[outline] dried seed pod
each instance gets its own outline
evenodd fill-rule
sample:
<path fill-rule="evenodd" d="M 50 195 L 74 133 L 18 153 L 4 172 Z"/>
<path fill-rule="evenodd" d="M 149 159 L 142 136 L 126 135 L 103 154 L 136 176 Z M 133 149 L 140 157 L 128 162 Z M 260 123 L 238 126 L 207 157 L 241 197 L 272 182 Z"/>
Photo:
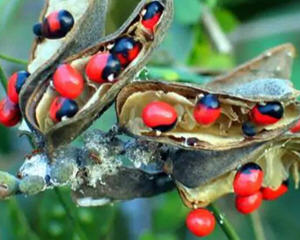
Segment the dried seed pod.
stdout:
<path fill-rule="evenodd" d="M 55 68 L 55 63 L 57 64 L 61 60 L 89 46 L 99 40 L 104 35 L 107 9 L 107 0 L 83 0 L 79 2 L 75 0 L 62 1 L 58 0 L 47 0 L 44 8 L 41 13 L 40 22 L 52 13 L 62 10 L 66 10 L 74 17 L 74 25 L 67 34 L 67 35 L 59 39 L 51 40 L 44 38 L 36 38 L 33 44 L 28 67 L 28 71 L 35 74 L 32 79 L 36 77 L 42 69 L 47 72 L 48 68 Z M 35 71 L 41 67 L 40 71 Z"/>
<path fill-rule="evenodd" d="M 134 82 L 122 89 L 116 100 L 116 109 L 120 125 L 133 135 L 145 138 L 154 141 L 176 145 L 188 149 L 198 149 L 221 150 L 236 148 L 258 142 L 270 140 L 283 133 L 295 123 L 300 115 L 300 105 L 296 99 L 300 92 L 295 90 L 289 80 L 290 71 L 294 49 L 292 45 L 286 44 L 272 49 L 246 64 L 223 77 L 218 78 L 210 84 L 200 86 L 193 84 L 186 83 L 142 82 Z M 145 125 L 142 120 L 142 110 L 150 103 L 156 101 L 163 101 L 177 110 L 177 123 L 171 130 L 164 132 L 157 131 Z M 257 126 L 255 134 L 245 134 L 245 122 L 251 121 L 251 110 L 258 104 L 267 104 L 271 102 L 278 102 L 283 107 L 284 115 L 273 124 Z M 209 101 L 198 101 L 208 96 L 212 96 Z M 199 110 L 199 102 L 206 103 L 201 105 Z"/>
<path fill-rule="evenodd" d="M 242 148 L 225 151 L 193 151 L 177 150 L 173 152 L 167 162 L 168 168 L 168 172 L 172 177 L 176 184 L 183 201 L 188 207 L 193 208 L 204 207 L 224 195 L 234 192 L 233 185 L 235 177 L 239 167 L 247 163 L 254 162 L 261 167 L 264 173 L 264 178 L 262 186 L 265 188 L 278 189 L 282 184 L 291 174 L 294 179 L 296 188 L 299 184 L 299 169 L 300 155 L 299 151 L 300 141 L 300 134 L 286 134 L 273 141 L 256 144 Z"/>
<path fill-rule="evenodd" d="M 64 60 L 63 63 L 67 64 L 78 71 L 84 79 L 84 89 L 80 96 L 75 99 L 79 109 L 77 113 L 74 117 L 58 123 L 53 122 L 49 116 L 49 110 L 51 103 L 58 95 L 52 84 L 53 67 L 47 72 L 46 77 L 42 74 L 38 75 L 31 79 L 22 94 L 21 108 L 24 115 L 29 126 L 37 132 L 40 136 L 44 136 L 49 152 L 54 148 L 70 142 L 89 126 L 97 118 L 105 111 L 114 100 L 120 89 L 126 85 L 146 63 L 152 52 L 163 39 L 167 29 L 171 21 L 173 13 L 173 0 L 163 0 L 159 1 L 164 8 L 153 34 L 153 38 L 149 39 L 147 33 L 142 25 L 142 13 L 147 5 L 152 1 L 142 0 L 129 18 L 118 31 L 102 39 L 96 44 Z M 90 79 L 86 71 L 86 67 L 90 61 L 95 55 L 108 53 L 113 54 L 112 50 L 116 42 L 123 37 L 131 38 L 141 46 L 140 50 L 137 56 L 128 58 L 129 62 L 122 66 L 121 71 L 116 74 L 111 76 L 109 72 L 115 69 L 113 65 L 105 66 L 101 69 L 95 69 L 96 73 L 101 74 L 101 82 L 96 82 Z M 38 83 L 35 87 L 34 84 Z"/>

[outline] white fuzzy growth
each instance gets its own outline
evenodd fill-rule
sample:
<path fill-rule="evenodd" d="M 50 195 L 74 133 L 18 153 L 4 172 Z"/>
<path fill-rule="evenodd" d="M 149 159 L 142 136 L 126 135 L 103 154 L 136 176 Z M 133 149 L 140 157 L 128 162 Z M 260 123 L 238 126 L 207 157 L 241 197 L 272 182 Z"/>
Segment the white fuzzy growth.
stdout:
<path fill-rule="evenodd" d="M 22 176 L 39 176 L 43 178 L 47 175 L 49 171 L 48 166 L 48 160 L 46 156 L 44 155 L 35 155 L 27 159 L 26 157 L 26 159 L 24 163 L 20 169 L 20 172 Z"/>
<path fill-rule="evenodd" d="M 76 199 L 77 204 L 82 207 L 91 207 L 102 206 L 107 204 L 111 202 L 110 199 L 106 198 L 98 199 L 94 199 L 90 197 L 85 197 L 87 198 Z"/>
<path fill-rule="evenodd" d="M 24 132 L 31 133 L 31 131 L 28 125 L 24 119 L 23 119 L 18 129 L 20 132 Z"/>

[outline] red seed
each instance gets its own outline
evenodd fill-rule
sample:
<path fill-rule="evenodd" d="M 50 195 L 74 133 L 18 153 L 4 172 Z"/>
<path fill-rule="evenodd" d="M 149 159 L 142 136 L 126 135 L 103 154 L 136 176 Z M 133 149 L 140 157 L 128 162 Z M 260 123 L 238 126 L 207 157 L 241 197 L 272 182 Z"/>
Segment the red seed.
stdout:
<path fill-rule="evenodd" d="M 269 188 L 270 187 L 262 188 L 261 193 L 262 191 L 263 199 L 266 200 L 275 200 L 277 199 L 283 195 L 288 191 L 288 187 L 287 185 L 283 183 L 279 188 L 275 189 Z"/>
<path fill-rule="evenodd" d="M 86 74 L 90 80 L 95 82 L 97 83 L 114 82 L 119 74 L 121 70 L 121 64 L 119 60 L 113 55 L 109 53 L 100 53 L 95 55 L 89 60 L 89 61 L 86 67 Z"/>
<path fill-rule="evenodd" d="M 259 125 L 268 125 L 273 124 L 277 122 L 282 118 L 284 111 L 283 107 L 280 102 L 271 102 L 264 104 L 258 104 L 252 109 L 251 113 L 251 117 L 253 122 Z"/>
<path fill-rule="evenodd" d="M 145 125 L 151 128 L 162 131 L 167 131 L 173 128 L 176 123 L 177 119 L 177 114 L 175 109 L 170 105 L 164 102 L 160 101 L 156 101 L 149 103 L 143 110 L 142 114 L 142 118 Z"/>
<path fill-rule="evenodd" d="M 71 118 L 72 117 L 78 112 L 78 106 L 76 102 L 70 99 L 69 99 L 62 97 L 56 97 L 53 101 L 50 107 L 50 115 L 51 119 L 55 122 L 57 122 L 61 121 L 63 117 Z"/>
<path fill-rule="evenodd" d="M 30 74 L 28 72 L 24 71 L 21 71 L 14 73 L 9 79 L 8 81 L 7 92 L 9 99 L 16 104 L 20 103 L 19 102 L 19 93 L 26 80 Z"/>
<path fill-rule="evenodd" d="M 67 98 L 74 99 L 78 97 L 82 92 L 84 87 L 84 80 L 79 71 L 72 67 L 71 65 L 67 64 L 61 64 L 56 70 L 53 76 L 53 81 L 55 89 L 63 96 Z"/>
<path fill-rule="evenodd" d="M 240 196 L 247 196 L 252 194 L 258 191 L 261 187 L 263 181 L 263 177 L 264 175 L 262 170 L 257 164 L 253 163 L 249 163 L 245 165 L 240 169 L 238 171 L 233 182 L 234 193 Z"/>
<path fill-rule="evenodd" d="M 300 120 L 298 120 L 298 122 L 289 130 L 293 133 L 296 133 L 300 131 Z"/>
<path fill-rule="evenodd" d="M 20 121 L 21 117 L 20 111 L 17 105 L 11 101 L 8 97 L 6 97 L 0 101 L 0 123 L 7 127 L 11 127 L 14 126 Z"/>
<path fill-rule="evenodd" d="M 220 103 L 219 102 L 217 96 L 211 94 L 207 94 L 198 101 L 195 107 L 194 112 L 194 117 L 196 121 L 200 124 L 204 125 L 208 125 L 214 123 L 219 117 L 221 113 Z"/>
<path fill-rule="evenodd" d="M 202 208 L 191 211 L 186 218 L 186 224 L 188 229 L 195 235 L 199 237 L 203 237 L 208 235 L 212 233 L 215 228 L 216 222 L 214 215 L 211 212 L 206 209 Z"/>
<path fill-rule="evenodd" d="M 236 196 L 235 204 L 238 211 L 243 214 L 247 214 L 251 213 L 256 210 L 261 206 L 262 200 L 262 193 L 259 191 L 249 196 Z"/>

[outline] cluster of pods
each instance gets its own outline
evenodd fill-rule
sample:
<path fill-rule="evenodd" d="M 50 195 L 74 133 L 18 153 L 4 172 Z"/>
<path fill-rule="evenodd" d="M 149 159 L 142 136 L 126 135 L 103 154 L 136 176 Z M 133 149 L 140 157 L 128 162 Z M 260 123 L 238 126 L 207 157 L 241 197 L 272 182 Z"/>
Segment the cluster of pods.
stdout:
<path fill-rule="evenodd" d="M 57 92 L 56 96 L 49 107 L 49 118 L 55 123 L 71 118 L 80 110 L 79 102 L 84 94 L 85 90 L 89 88 L 85 83 L 91 84 L 97 88 L 106 83 L 112 84 L 118 81 L 118 76 L 137 58 L 143 47 L 137 36 L 125 35 L 121 36 L 114 40 L 107 43 L 104 50 L 92 55 L 86 63 L 83 71 L 80 71 L 70 63 L 64 63 L 58 66 L 52 76 L 51 87 Z M 30 74 L 25 71 L 21 71 L 13 74 L 9 81 L 8 88 L 8 97 L 1 101 L 0 110 L 0 122 L 6 126 L 14 126 L 19 122 L 21 115 L 18 106 L 18 95 L 26 79 Z M 37 35 L 38 38 L 57 39 L 65 37 L 75 24 L 72 14 L 66 10 L 61 10 L 50 13 L 41 23 L 37 23 L 33 28 L 33 32 Z M 164 8 L 159 1 L 154 1 L 147 4 L 142 10 L 139 22 L 147 37 L 153 34 L 163 12 Z"/>
<path fill-rule="evenodd" d="M 236 208 L 240 213 L 245 214 L 249 214 L 256 210 L 261 206 L 262 200 L 275 200 L 285 194 L 288 190 L 288 181 L 284 181 L 278 189 L 273 189 L 269 187 L 262 187 L 263 180 L 264 174 L 260 166 L 255 163 L 247 163 L 238 170 L 236 174 L 234 179 L 233 186 L 234 192 L 236 196 L 235 203 Z M 195 235 L 199 237 L 203 237 L 208 235 L 214 231 L 216 221 L 214 215 L 208 210 L 204 208 L 199 208 L 191 211 L 188 215 L 186 220 L 186 224 L 189 230 Z"/>

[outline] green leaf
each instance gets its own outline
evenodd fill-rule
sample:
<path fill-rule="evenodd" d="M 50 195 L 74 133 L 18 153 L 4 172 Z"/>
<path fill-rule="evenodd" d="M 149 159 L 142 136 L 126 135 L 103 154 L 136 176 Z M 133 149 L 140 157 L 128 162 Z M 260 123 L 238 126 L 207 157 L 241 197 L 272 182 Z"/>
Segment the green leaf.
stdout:
<path fill-rule="evenodd" d="M 176 0 L 174 1 L 175 5 L 175 21 L 176 21 L 181 24 L 184 24 L 189 25 L 199 23 L 201 16 L 201 5 L 199 1 L 197 0 Z"/>

